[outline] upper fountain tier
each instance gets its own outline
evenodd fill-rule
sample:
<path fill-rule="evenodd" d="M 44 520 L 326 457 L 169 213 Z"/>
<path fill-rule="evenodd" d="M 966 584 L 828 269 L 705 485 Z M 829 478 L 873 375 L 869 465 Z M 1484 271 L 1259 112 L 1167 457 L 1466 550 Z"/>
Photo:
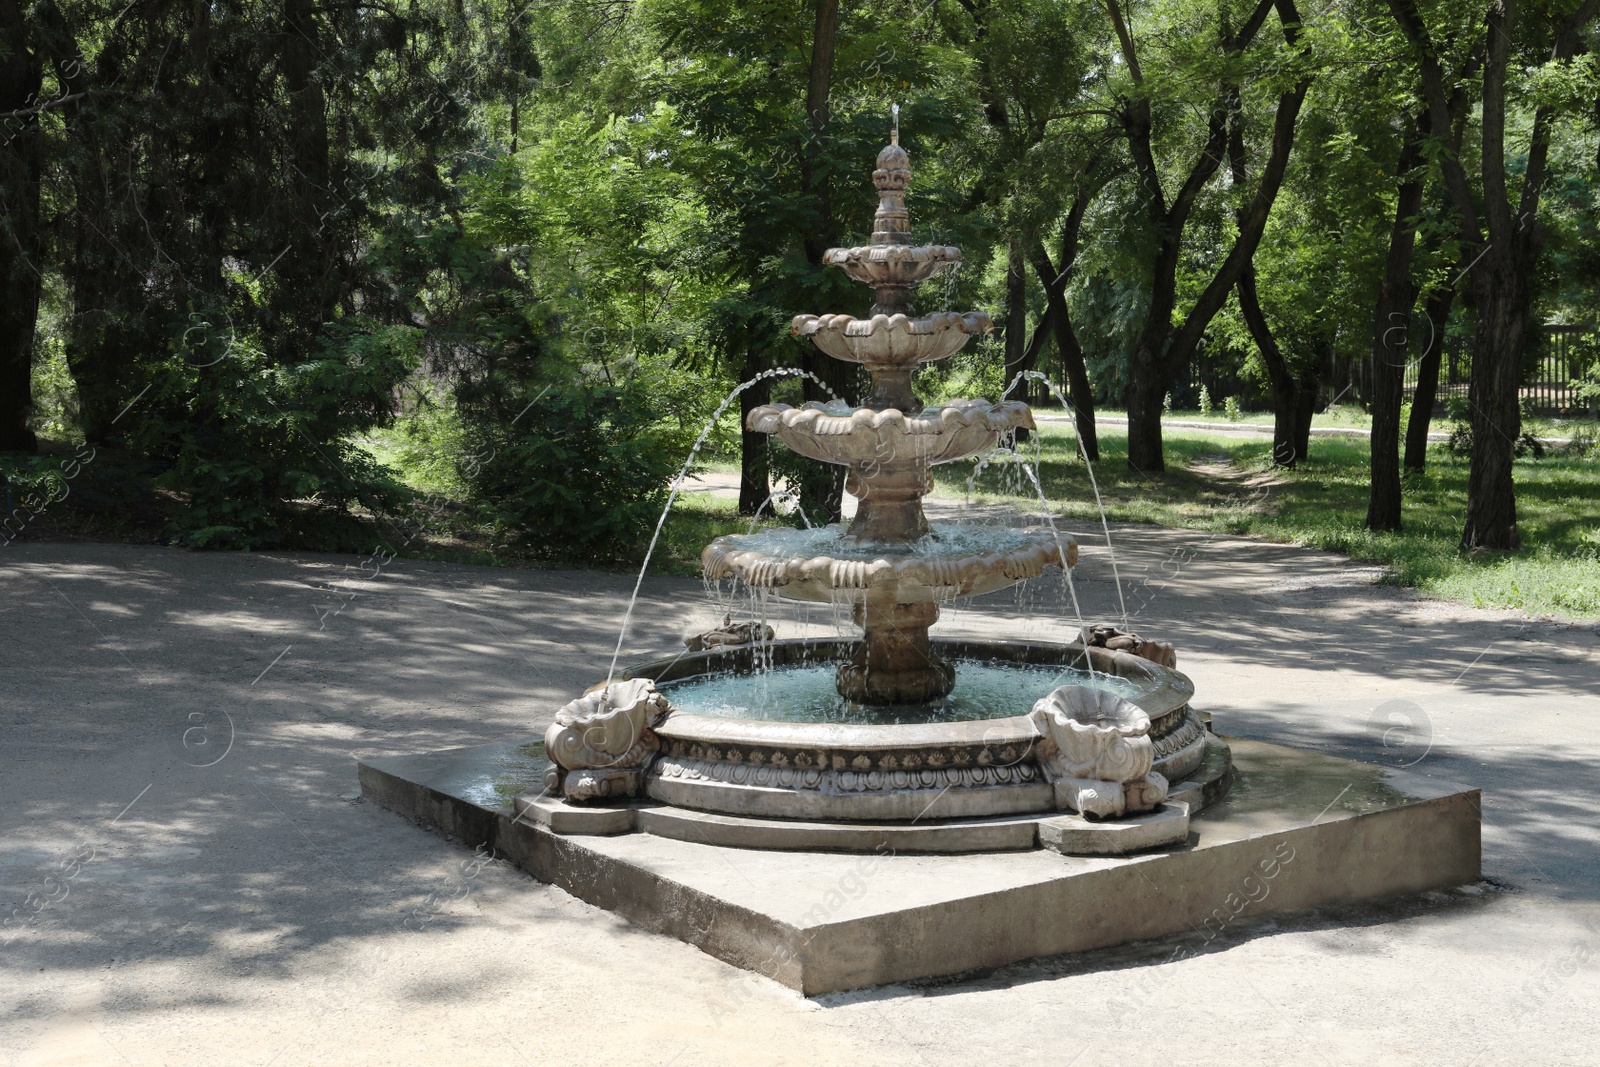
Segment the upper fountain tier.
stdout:
<path fill-rule="evenodd" d="M 985 312 L 939 313 L 913 318 L 908 300 L 911 289 L 936 274 L 963 262 L 959 249 L 943 245 L 911 246 L 910 225 L 905 201 L 911 175 L 908 153 L 899 145 L 897 128 L 890 144 L 879 153 L 873 179 L 880 197 L 869 246 L 828 249 L 823 260 L 875 289 L 875 301 L 870 318 L 860 319 L 842 314 L 795 316 L 790 332 L 799 337 L 809 337 L 824 353 L 839 359 L 864 364 L 872 374 L 875 388 L 865 406 L 881 410 L 892 408 L 915 414 L 921 407 L 911 388 L 911 373 L 919 364 L 944 359 L 960 350 L 972 336 L 991 332 L 993 323 Z"/>

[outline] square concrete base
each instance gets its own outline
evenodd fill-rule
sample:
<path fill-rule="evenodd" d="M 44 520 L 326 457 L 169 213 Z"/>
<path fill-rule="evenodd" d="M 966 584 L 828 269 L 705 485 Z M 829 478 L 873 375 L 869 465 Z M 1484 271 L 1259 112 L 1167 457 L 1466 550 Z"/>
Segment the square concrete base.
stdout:
<path fill-rule="evenodd" d="M 540 782 L 545 765 L 536 746 L 502 744 L 417 756 L 361 760 L 360 779 L 365 796 L 414 820 L 442 828 L 472 846 L 485 843 L 536 877 L 652 930 L 678 937 L 725 961 L 754 970 L 809 995 L 994 967 L 1037 956 L 1071 953 L 1190 930 L 1219 929 L 1238 918 L 1376 898 L 1471 882 L 1480 878 L 1480 794 L 1411 774 L 1259 742 L 1231 738 L 1235 776 L 1229 797 L 1191 819 L 1187 841 L 1160 851 L 1125 857 L 1068 857 L 1049 850 L 953 855 L 850 854 L 764 851 L 715 846 L 638 832 L 612 836 L 562 835 L 511 814 L 512 799 Z"/>

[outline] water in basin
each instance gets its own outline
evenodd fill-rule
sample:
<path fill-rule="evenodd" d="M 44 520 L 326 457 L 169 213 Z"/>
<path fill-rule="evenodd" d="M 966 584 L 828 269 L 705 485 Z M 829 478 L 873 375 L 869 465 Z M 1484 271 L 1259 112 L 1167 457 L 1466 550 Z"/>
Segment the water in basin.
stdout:
<path fill-rule="evenodd" d="M 885 725 L 983 720 L 1028 714 L 1035 701 L 1061 685 L 1073 684 L 1108 690 L 1132 699 L 1139 691 L 1136 683 L 1113 676 L 1060 667 L 956 661 L 956 683 L 949 695 L 936 704 L 913 706 L 874 706 L 845 701 L 835 689 L 835 667 L 825 665 L 786 667 L 750 674 L 730 674 L 659 685 L 675 708 L 682 713 L 746 720 L 867 725 Z"/>
<path fill-rule="evenodd" d="M 879 558 L 946 557 L 1016 550 L 1033 543 L 1037 538 L 1018 528 L 931 522 L 929 535 L 908 543 L 879 544 L 846 540 L 843 526 L 801 528 L 774 528 L 738 537 L 738 548 L 778 558 L 829 556 L 841 560 L 871 560 Z"/>

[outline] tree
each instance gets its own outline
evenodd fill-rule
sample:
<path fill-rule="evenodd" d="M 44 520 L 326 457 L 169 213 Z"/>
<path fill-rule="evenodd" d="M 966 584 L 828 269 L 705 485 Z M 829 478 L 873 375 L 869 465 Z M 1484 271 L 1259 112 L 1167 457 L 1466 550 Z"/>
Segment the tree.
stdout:
<path fill-rule="evenodd" d="M 1216 56 L 1222 75 L 1210 106 L 1203 143 L 1192 155 L 1176 193 L 1168 198 L 1159 151 L 1176 136 L 1167 126 L 1180 122 L 1158 97 L 1166 79 L 1146 77 L 1135 41 L 1118 0 L 1105 0 L 1120 47 L 1127 84 L 1116 108 L 1139 180 L 1146 225 L 1155 248 L 1148 271 L 1149 303 L 1132 355 L 1127 393 L 1130 469 L 1154 473 L 1165 469 L 1160 425 L 1164 400 L 1176 379 L 1195 354 L 1209 326 L 1249 264 L 1263 232 L 1289 162 L 1298 114 L 1312 78 L 1292 70 L 1283 77 L 1288 83 L 1277 93 L 1267 158 L 1248 203 L 1239 216 L 1238 232 L 1227 253 L 1177 325 L 1180 262 L 1183 256 L 1185 234 L 1200 195 L 1220 167 L 1227 145 L 1230 117 L 1239 107 L 1242 58 L 1270 13 L 1275 10 L 1292 60 L 1301 40 L 1300 17 L 1291 0 L 1258 0 L 1236 33 L 1224 16 L 1215 28 Z"/>
<path fill-rule="evenodd" d="M 759 0 L 721 0 L 707 7 L 660 6 L 649 13 L 649 31 L 666 63 L 652 73 L 651 89 L 671 106 L 689 134 L 676 159 L 698 182 L 708 215 L 703 273 L 727 288 L 711 310 L 711 331 L 733 373 L 747 377 L 795 363 L 822 381 L 805 380 L 806 400 L 859 399 L 858 370 L 788 336 L 788 323 L 797 312 L 841 311 L 864 315 L 870 304 L 870 291 L 821 261 L 824 251 L 868 230 L 875 202 L 870 179 L 872 162 L 888 136 L 890 103 L 900 96 L 905 143 L 913 155 L 915 216 L 920 226 L 938 222 L 929 210 L 941 202 L 936 157 L 922 149 L 954 128 L 938 90 L 949 73 L 881 7 L 816 0 L 805 23 L 797 25 L 786 7 Z M 843 482 L 841 469 L 799 459 L 801 506 L 812 522 L 838 520 Z M 740 503 L 751 510 L 765 502 L 764 439 L 744 437 Z M 768 398 L 764 383 L 741 394 L 744 411 Z M 902 85 L 921 86 L 916 94 L 903 95 Z"/>
<path fill-rule="evenodd" d="M 1458 218 L 1461 245 L 1472 254 L 1466 283 L 1471 287 L 1476 323 L 1469 391 L 1472 437 L 1467 512 L 1461 539 L 1462 548 L 1514 549 L 1519 546 L 1512 462 L 1515 442 L 1522 432 L 1519 393 L 1522 353 L 1527 339 L 1534 275 L 1543 239 L 1538 213 L 1545 182 L 1552 132 L 1561 110 L 1547 97 L 1532 109 L 1519 191 L 1513 204 L 1508 163 L 1507 124 L 1511 117 L 1509 89 L 1524 50 L 1539 48 L 1549 56 L 1548 73 L 1558 75 L 1569 69 L 1600 4 L 1600 0 L 1585 0 L 1568 14 L 1553 6 L 1522 13 L 1518 0 L 1501 0 L 1488 9 L 1477 48 L 1484 57 L 1480 90 L 1481 146 L 1476 188 L 1461 155 L 1444 154 L 1440 159 L 1445 184 Z M 1437 131 L 1451 128 L 1450 99 L 1454 86 L 1448 75 L 1445 54 L 1428 27 L 1416 0 L 1390 0 L 1392 14 L 1414 49 L 1432 125 Z"/>
<path fill-rule="evenodd" d="M 1412 273 L 1417 217 L 1421 209 L 1425 180 L 1422 145 L 1430 132 L 1426 114 L 1414 118 L 1396 170 L 1400 181 L 1385 268 L 1375 306 L 1372 347 L 1371 424 L 1371 480 L 1366 528 L 1374 530 L 1399 530 L 1401 526 L 1401 493 L 1398 447 L 1404 369 L 1407 364 L 1411 314 L 1417 295 Z"/>
<path fill-rule="evenodd" d="M 26 11 L 21 0 L 0 0 L 0 289 L 6 296 L 0 303 L 0 450 L 33 451 L 37 442 L 28 424 L 32 411 L 31 371 L 42 286 L 45 272 L 41 185 L 47 150 L 43 117 L 76 99 L 72 86 L 79 66 L 63 30 L 62 16 L 48 0 Z M 57 91 L 45 94 L 47 68 Z"/>
<path fill-rule="evenodd" d="M 1061 358 L 1079 440 L 1090 460 L 1100 457 L 1094 420 L 1094 394 L 1067 302 L 1085 215 L 1112 174 L 1105 164 L 1110 112 L 1092 100 L 1108 61 L 1104 26 L 1095 24 L 1089 9 L 1040 2 L 994 3 L 987 0 L 960 0 L 966 19 L 949 10 L 941 20 L 949 39 L 973 57 L 972 93 L 981 105 L 983 124 L 970 138 L 977 171 L 966 210 L 988 209 L 997 215 L 1006 249 L 1004 379 L 1008 388 L 1020 373 L 1034 371 L 1045 344 L 1053 339 Z M 1027 328 L 1030 269 L 1041 285 L 1046 304 L 1030 336 Z M 1059 263 L 1052 261 L 1049 244 L 1059 244 Z"/>

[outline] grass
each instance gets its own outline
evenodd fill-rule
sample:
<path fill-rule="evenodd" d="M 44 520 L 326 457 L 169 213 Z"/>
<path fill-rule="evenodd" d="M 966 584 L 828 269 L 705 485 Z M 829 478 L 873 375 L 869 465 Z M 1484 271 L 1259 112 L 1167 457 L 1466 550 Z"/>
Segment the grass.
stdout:
<path fill-rule="evenodd" d="M 1530 415 L 1523 418 L 1523 429 L 1534 436 L 1548 438 L 1567 438 L 1576 432 L 1593 434 L 1600 430 L 1600 421 L 1590 417 L 1560 418 Z M 1166 412 L 1163 417 L 1164 423 L 1173 421 L 1214 423 L 1219 426 L 1238 425 L 1271 427 L 1275 419 L 1271 412 L 1244 411 L 1238 419 L 1229 419 L 1223 411 L 1220 400 L 1210 415 L 1203 415 L 1196 410 Z M 1318 429 L 1349 429 L 1370 430 L 1371 414 L 1356 405 L 1334 405 L 1312 417 L 1312 427 Z M 1126 410 L 1107 407 L 1096 407 L 1096 418 L 1127 419 Z M 1442 416 L 1434 419 L 1430 427 L 1431 432 L 1448 432 L 1452 426 L 1451 420 Z M 1052 406 L 1035 408 L 1053 414 L 1062 414 L 1062 409 Z"/>
<path fill-rule="evenodd" d="M 1126 466 L 1126 434 L 1107 428 L 1100 435 L 1102 458 L 1094 468 L 1110 519 L 1255 536 L 1330 550 L 1389 567 L 1389 581 L 1460 603 L 1574 618 L 1600 619 L 1600 452 L 1586 458 L 1553 450 L 1543 458 L 1516 461 L 1521 552 L 1464 554 L 1456 550 L 1465 511 L 1467 461 L 1438 446 L 1430 449 L 1428 469 L 1406 477 L 1402 532 L 1373 534 L 1362 527 L 1367 505 L 1369 450 L 1364 438 L 1313 438 L 1312 459 L 1293 472 L 1269 467 L 1270 436 L 1244 438 L 1194 429 L 1169 429 L 1165 436 L 1168 471 L 1153 477 L 1134 475 Z M 161 540 L 161 511 L 119 498 L 99 501 L 89 478 L 74 483 L 72 497 L 29 518 L 21 539 L 85 539 L 143 542 Z M 496 541 L 492 531 L 475 525 L 466 506 L 448 508 L 406 552 L 408 556 L 496 566 L 581 567 L 628 571 L 638 568 L 639 559 L 542 561 Z M 731 498 L 686 492 L 670 512 L 649 568 L 656 574 L 698 575 L 701 548 L 718 535 L 750 529 Z M 1098 518 L 1086 468 L 1077 458 L 1069 424 L 1046 424 L 1037 436 L 1042 481 L 1053 508 L 1085 520 Z M 401 468 L 416 489 L 452 499 L 448 473 L 401 453 L 400 442 L 374 441 L 375 451 Z M 0 475 L 7 475 L 14 498 L 21 503 L 57 457 L 0 457 Z M 935 469 L 939 486 L 946 494 L 963 495 L 969 466 L 955 464 Z M 332 551 L 340 545 L 299 544 L 303 547 Z M 978 484 L 993 486 L 1000 480 L 991 472 Z M 731 462 L 711 463 L 712 469 L 732 471 Z M 389 527 L 368 519 L 375 534 Z M 96 473 L 114 457 L 96 462 Z"/>
<path fill-rule="evenodd" d="M 1390 581 L 1473 606 L 1521 609 L 1531 614 L 1600 619 L 1600 456 L 1585 458 L 1552 452 L 1542 459 L 1516 461 L 1519 527 L 1525 548 L 1518 552 L 1461 554 L 1457 548 L 1465 512 L 1468 461 L 1438 446 L 1430 450 L 1427 470 L 1406 476 L 1402 532 L 1377 534 L 1363 529 L 1368 497 L 1369 445 L 1361 438 L 1314 438 L 1311 461 L 1290 472 L 1270 468 L 1270 439 L 1240 439 L 1192 429 L 1165 434 L 1167 472 L 1152 477 L 1133 474 L 1126 466 L 1126 434 L 1107 432 L 1100 434 L 1101 459 L 1094 467 L 1109 518 L 1246 535 L 1327 549 L 1390 567 Z M 1052 505 L 1077 518 L 1098 518 L 1087 471 L 1076 455 L 1070 428 L 1052 425 L 1040 432 L 1041 478 Z M 946 492 L 964 492 L 965 469 L 939 468 L 938 481 Z"/>

